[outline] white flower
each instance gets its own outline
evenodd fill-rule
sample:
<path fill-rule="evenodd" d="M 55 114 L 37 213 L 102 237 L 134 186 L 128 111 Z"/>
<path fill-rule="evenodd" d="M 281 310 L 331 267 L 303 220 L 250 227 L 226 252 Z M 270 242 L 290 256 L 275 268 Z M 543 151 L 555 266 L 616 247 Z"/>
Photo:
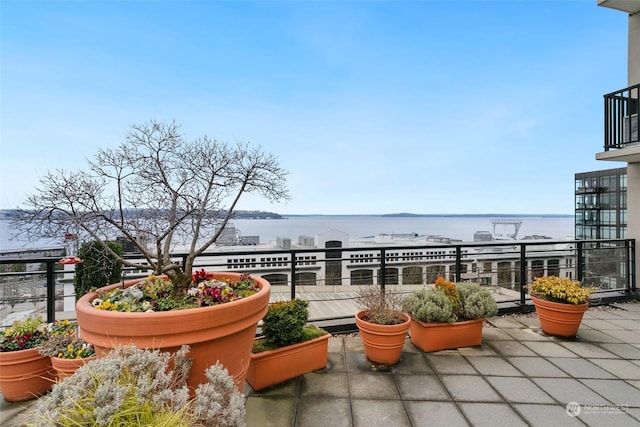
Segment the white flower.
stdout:
<path fill-rule="evenodd" d="M 95 298 L 92 302 L 92 304 L 95 308 L 96 307 L 100 306 L 103 302 L 103 300 L 99 298 Z"/>

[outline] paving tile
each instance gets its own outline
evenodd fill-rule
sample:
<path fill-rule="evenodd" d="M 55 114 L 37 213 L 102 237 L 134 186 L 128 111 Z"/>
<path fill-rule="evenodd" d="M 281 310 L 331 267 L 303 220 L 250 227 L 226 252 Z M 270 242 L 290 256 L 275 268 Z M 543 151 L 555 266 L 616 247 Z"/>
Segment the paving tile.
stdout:
<path fill-rule="evenodd" d="M 606 359 L 590 359 L 590 361 L 616 376 L 620 378 L 629 380 L 632 379 L 640 379 L 640 366 L 637 365 L 626 360 Z"/>
<path fill-rule="evenodd" d="M 618 356 L 608 351 L 601 346 L 594 344 L 584 342 L 570 341 L 567 341 L 559 343 L 564 347 L 574 353 L 582 357 L 591 358 L 617 358 Z"/>
<path fill-rule="evenodd" d="M 499 357 L 477 357 L 467 357 L 467 361 L 471 363 L 480 374 L 484 375 L 507 376 L 522 376 L 521 372 L 503 358 Z"/>
<path fill-rule="evenodd" d="M 509 329 L 504 331 L 512 337 L 512 338 L 522 342 L 533 341 L 548 341 L 550 338 L 537 331 L 533 329 Z"/>
<path fill-rule="evenodd" d="M 579 358 L 548 358 L 547 360 L 560 368 L 574 378 L 588 378 L 611 379 L 615 378 L 611 373 L 604 370 L 598 366 L 587 360 Z"/>
<path fill-rule="evenodd" d="M 324 427 L 328 426 L 335 427 L 352 427 L 352 422 L 351 405 L 349 399 L 310 399 L 301 401 L 298 405 L 295 423 L 295 427 Z M 286 423 L 281 426 L 286 426 Z"/>
<path fill-rule="evenodd" d="M 586 424 L 591 427 L 609 427 L 613 426 L 618 427 L 638 427 L 638 420 L 634 418 L 629 414 L 624 411 L 613 409 L 600 408 L 589 410 L 583 408 L 581 413 L 577 418 Z"/>
<path fill-rule="evenodd" d="M 344 338 L 337 337 L 333 337 L 329 339 L 328 344 L 328 352 L 331 353 L 343 353 L 344 351 Z"/>
<path fill-rule="evenodd" d="M 527 376 L 532 377 L 568 377 L 568 375 L 557 367 L 544 359 L 537 357 L 516 357 L 511 357 L 507 360 Z"/>
<path fill-rule="evenodd" d="M 590 310 L 585 313 L 585 318 L 606 319 L 618 319 L 623 318 L 617 313 L 623 310 Z"/>
<path fill-rule="evenodd" d="M 638 321 L 635 319 L 623 318 L 625 319 L 611 319 L 607 321 L 615 325 L 619 326 L 624 329 L 630 330 L 632 331 L 636 329 L 638 325 Z"/>
<path fill-rule="evenodd" d="M 640 391 L 635 387 L 622 380 L 585 379 L 581 380 L 581 382 L 591 389 L 609 400 L 613 405 L 621 405 L 640 408 Z"/>
<path fill-rule="evenodd" d="M 483 341 L 490 341 L 499 340 L 504 341 L 504 340 L 508 341 L 512 341 L 513 337 L 502 330 L 497 328 L 489 328 L 485 327 L 483 330 Z"/>
<path fill-rule="evenodd" d="M 530 425 L 535 426 L 556 426 L 560 427 L 583 426 L 585 425 L 577 418 L 568 415 L 565 409 L 565 406 L 557 404 L 553 405 L 523 404 L 515 404 L 513 406 L 515 410 L 521 414 Z"/>
<path fill-rule="evenodd" d="M 591 329 L 580 329 L 578 333 L 578 337 L 581 341 L 595 343 L 621 343 L 622 341 L 606 333 L 599 330 Z"/>
<path fill-rule="evenodd" d="M 246 415 L 245 419 L 247 427 L 279 427 L 292 425 L 295 416 L 296 406 L 296 400 L 294 399 L 272 397 L 254 396 L 250 396 L 246 402 Z"/>
<path fill-rule="evenodd" d="M 260 391 L 251 390 L 251 395 L 266 397 L 290 397 L 294 398 L 298 396 L 302 381 L 304 377 L 301 376 L 267 388 Z"/>
<path fill-rule="evenodd" d="M 323 374 L 311 373 L 304 376 L 302 382 L 300 396 L 306 398 L 349 398 L 349 393 L 347 379 L 346 375 L 342 373 L 336 373 L 328 372 Z"/>
<path fill-rule="evenodd" d="M 469 426 L 469 424 L 460 412 L 458 408 L 454 403 L 448 402 L 418 401 L 405 402 L 405 406 L 410 419 L 414 426 L 428 426 L 426 425 L 437 426 L 460 427 Z"/>
<path fill-rule="evenodd" d="M 623 342 L 633 344 L 640 344 L 640 334 L 634 331 L 626 330 L 611 330 L 606 333 Z"/>
<path fill-rule="evenodd" d="M 474 427 L 494 427 L 500 425 L 513 427 L 529 425 L 509 406 L 504 404 L 490 403 L 460 403 L 461 409 L 467 418 Z"/>
<path fill-rule="evenodd" d="M 513 318 L 504 316 L 498 316 L 487 319 L 488 323 L 497 328 L 504 329 L 510 329 L 514 328 L 519 329 L 526 327 L 524 325 Z"/>
<path fill-rule="evenodd" d="M 545 357 L 576 357 L 576 354 L 570 351 L 564 347 L 558 342 L 524 342 L 523 344 L 528 347 L 533 351 L 538 354 Z"/>
<path fill-rule="evenodd" d="M 423 353 L 403 353 L 398 363 L 391 367 L 391 371 L 395 374 L 420 373 L 420 374 L 433 373 L 433 370 L 425 358 Z"/>
<path fill-rule="evenodd" d="M 540 404 L 547 403 L 555 403 L 554 399 L 537 386 L 534 382 L 527 378 L 505 377 L 494 377 L 490 376 L 485 378 L 498 392 L 507 402 L 528 403 L 536 403 Z"/>
<path fill-rule="evenodd" d="M 346 368 L 347 372 L 371 372 L 372 368 L 370 367 L 372 366 L 362 351 L 362 352 L 345 352 L 346 364 Z"/>
<path fill-rule="evenodd" d="M 358 337 L 344 337 L 343 342 L 344 348 L 346 352 L 351 352 L 362 353 L 364 352 L 364 348 L 361 339 Z"/>
<path fill-rule="evenodd" d="M 539 387 L 558 401 L 565 405 L 570 402 L 577 402 L 581 404 L 597 405 L 610 404 L 607 400 L 593 391 L 577 380 L 570 378 L 531 378 Z"/>
<path fill-rule="evenodd" d="M 418 375 L 414 374 L 408 375 L 399 375 L 393 374 L 402 400 L 451 400 L 450 396 L 439 380 L 435 375 Z"/>
<path fill-rule="evenodd" d="M 504 356 L 534 356 L 536 355 L 531 349 L 516 341 L 492 341 L 488 344 L 494 348 L 497 353 Z"/>
<path fill-rule="evenodd" d="M 411 427 L 411 423 L 403 405 L 402 401 L 376 400 L 352 400 L 351 402 L 354 425 L 354 427 L 386 427 L 390 426 L 407 427 Z"/>
<path fill-rule="evenodd" d="M 633 359 L 640 360 L 640 350 L 637 346 L 625 343 L 611 343 L 603 345 L 606 350 L 619 356 L 625 359 Z"/>
<path fill-rule="evenodd" d="M 620 319 L 612 319 L 608 320 L 596 319 L 583 319 L 581 323 L 581 328 L 583 325 L 593 329 L 600 330 L 625 329 L 623 327 L 612 322 L 612 320 L 622 320 Z"/>
<path fill-rule="evenodd" d="M 403 354 L 410 353 L 418 353 L 418 354 L 422 353 L 422 350 L 414 345 L 410 340 L 408 337 L 403 345 L 403 349 L 402 350 Z"/>
<path fill-rule="evenodd" d="M 452 374 L 476 374 L 476 372 L 472 365 L 463 357 L 457 354 L 439 355 L 427 354 L 425 357 L 434 371 L 435 373 Z"/>
<path fill-rule="evenodd" d="M 346 367 L 345 354 L 336 352 L 328 352 L 327 369 L 328 371 L 341 372 L 346 372 Z"/>
<path fill-rule="evenodd" d="M 440 375 L 440 379 L 447 390 L 455 401 L 490 402 L 504 401 L 501 398 L 484 378 L 480 376 L 468 375 Z"/>
<path fill-rule="evenodd" d="M 458 348 L 457 350 L 460 355 L 467 356 L 496 356 L 497 354 L 493 348 L 492 348 L 485 342 L 479 346 L 467 347 Z"/>
<path fill-rule="evenodd" d="M 400 397 L 398 392 L 392 375 L 388 373 L 360 373 L 356 374 L 348 374 L 349 393 L 352 399 L 399 399 Z"/>

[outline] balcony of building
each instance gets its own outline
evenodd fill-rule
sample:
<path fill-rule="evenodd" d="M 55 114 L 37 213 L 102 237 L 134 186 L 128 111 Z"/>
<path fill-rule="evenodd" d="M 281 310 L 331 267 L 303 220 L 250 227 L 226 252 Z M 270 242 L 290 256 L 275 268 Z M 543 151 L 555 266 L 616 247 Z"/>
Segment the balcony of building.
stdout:
<path fill-rule="evenodd" d="M 640 2 L 637 0 L 598 0 L 598 6 L 606 7 L 618 10 L 632 14 L 640 12 Z"/>
<path fill-rule="evenodd" d="M 604 95 L 604 151 L 595 155 L 597 160 L 623 161 L 631 163 L 640 162 L 640 137 L 638 129 L 640 98 L 640 84 L 638 84 Z M 633 2 L 639 5 L 640 2 Z"/>

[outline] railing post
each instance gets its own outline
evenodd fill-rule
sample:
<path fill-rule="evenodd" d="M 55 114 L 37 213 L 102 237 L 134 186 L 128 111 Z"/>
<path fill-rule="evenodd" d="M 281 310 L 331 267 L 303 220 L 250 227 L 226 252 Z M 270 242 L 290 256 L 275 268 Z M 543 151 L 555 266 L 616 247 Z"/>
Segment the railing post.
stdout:
<path fill-rule="evenodd" d="M 582 282 L 583 278 L 583 266 L 584 258 L 583 247 L 583 243 L 581 242 L 577 242 L 576 249 L 576 258 L 577 266 L 576 276 L 577 274 L 576 280 Z"/>
<path fill-rule="evenodd" d="M 526 300 L 527 278 L 527 269 L 526 250 L 526 246 L 524 243 L 520 243 L 520 296 L 520 303 L 523 313 L 525 309 Z"/>
<path fill-rule="evenodd" d="M 386 253 L 385 249 L 381 249 L 380 252 L 380 287 L 383 293 L 385 291 L 386 281 Z"/>
<path fill-rule="evenodd" d="M 629 256 L 628 269 L 629 267 L 628 276 L 630 279 L 629 285 L 629 289 L 632 293 L 636 291 L 636 253 L 635 240 L 626 240 L 627 245 L 630 247 Z"/>
<path fill-rule="evenodd" d="M 456 250 L 455 269 L 456 282 L 460 282 L 461 280 L 462 261 L 461 260 L 461 247 L 458 245 L 456 245 L 455 250 Z"/>
<path fill-rule="evenodd" d="M 47 322 L 51 323 L 55 321 L 55 261 L 49 259 L 46 263 L 47 270 L 46 270 L 47 302 Z"/>
<path fill-rule="evenodd" d="M 290 299 L 293 300 L 296 298 L 296 258 L 295 251 L 292 250 L 290 253 L 291 259 L 291 288 Z"/>

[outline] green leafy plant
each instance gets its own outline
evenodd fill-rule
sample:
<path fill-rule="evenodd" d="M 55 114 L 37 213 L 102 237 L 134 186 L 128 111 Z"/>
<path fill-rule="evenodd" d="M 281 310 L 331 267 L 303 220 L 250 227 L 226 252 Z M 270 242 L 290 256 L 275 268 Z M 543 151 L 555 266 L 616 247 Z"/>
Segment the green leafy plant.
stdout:
<path fill-rule="evenodd" d="M 116 283 L 121 280 L 122 270 L 122 263 L 110 253 L 113 252 L 122 258 L 124 251 L 122 245 L 116 242 L 106 242 L 107 247 L 112 251 L 110 252 L 98 241 L 89 241 L 83 243 L 78 250 L 77 256 L 84 262 L 75 265 L 74 285 L 76 300 L 89 291 L 112 283 Z"/>
<path fill-rule="evenodd" d="M 403 302 L 403 307 L 413 318 L 426 323 L 449 323 L 459 321 L 478 319 L 495 315 L 498 310 L 496 302 L 490 292 L 477 284 L 465 283 L 455 284 L 439 277 L 436 281 L 436 285 L 430 289 L 419 289 L 406 296 Z"/>
<path fill-rule="evenodd" d="M 273 303 L 268 306 L 267 312 L 263 318 L 262 331 L 264 337 L 255 341 L 253 347 L 253 352 L 257 353 L 307 341 L 327 334 L 327 332 L 313 325 L 307 325 L 309 314 L 307 301 L 298 299 L 287 301 L 282 301 Z"/>
<path fill-rule="evenodd" d="M 131 346 L 122 346 L 116 348 L 106 356 L 92 361 L 78 369 L 74 375 L 55 385 L 50 393 L 38 401 L 38 418 L 32 426 L 76 426 L 81 425 L 104 426 L 212 426 L 227 427 L 244 425 L 244 397 L 238 390 L 225 368 L 218 364 L 210 366 L 206 372 L 208 382 L 197 387 L 194 398 L 190 400 L 186 380 L 192 362 L 187 357 L 188 347 L 184 346 L 174 355 L 156 350 L 141 350 Z"/>
<path fill-rule="evenodd" d="M 382 325 L 389 325 L 400 324 L 406 321 L 402 304 L 403 298 L 401 294 L 393 289 L 383 289 L 379 287 L 371 285 L 360 289 L 356 298 L 356 302 L 359 307 L 367 311 L 361 319 L 371 323 Z"/>
<path fill-rule="evenodd" d="M 24 350 L 39 347 L 49 338 L 49 331 L 48 326 L 41 318 L 29 317 L 25 319 L 13 322 L 12 326 L 3 330 L 0 336 L 0 352 L 6 352 Z"/>
<path fill-rule="evenodd" d="M 562 278 L 555 276 L 544 276 L 535 279 L 529 288 L 531 295 L 544 300 L 567 304 L 582 304 L 588 302 L 590 295 L 594 292 L 595 288 L 584 288 L 579 281 L 575 281 L 568 278 Z"/>

